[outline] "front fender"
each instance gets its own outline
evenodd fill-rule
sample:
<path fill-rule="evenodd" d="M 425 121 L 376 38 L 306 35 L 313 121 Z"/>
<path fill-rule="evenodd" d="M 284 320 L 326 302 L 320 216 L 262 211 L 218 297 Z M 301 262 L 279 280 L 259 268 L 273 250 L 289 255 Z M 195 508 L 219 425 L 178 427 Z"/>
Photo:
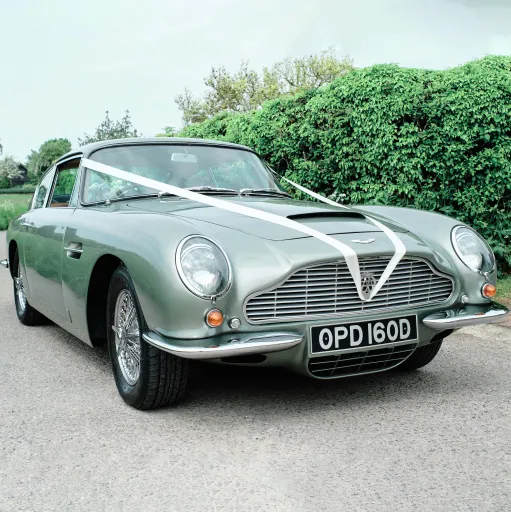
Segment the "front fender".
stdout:
<path fill-rule="evenodd" d="M 472 304 L 491 303 L 490 299 L 485 299 L 481 294 L 481 288 L 486 281 L 496 285 L 497 280 L 496 268 L 489 274 L 487 279 L 479 274 L 472 271 L 461 261 L 455 252 L 450 239 L 453 227 L 466 224 L 450 217 L 438 213 L 408 208 L 385 206 L 356 206 L 355 209 L 360 210 L 376 218 L 389 219 L 405 228 L 420 238 L 433 252 L 441 255 L 449 261 L 456 274 L 468 298 L 468 302 Z"/>

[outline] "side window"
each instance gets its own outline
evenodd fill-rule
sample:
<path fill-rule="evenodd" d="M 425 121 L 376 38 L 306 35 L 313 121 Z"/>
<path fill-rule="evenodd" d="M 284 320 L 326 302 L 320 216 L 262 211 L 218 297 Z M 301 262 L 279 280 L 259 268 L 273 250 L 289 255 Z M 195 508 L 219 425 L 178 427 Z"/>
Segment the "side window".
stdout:
<path fill-rule="evenodd" d="M 45 176 L 40 183 L 35 193 L 32 207 L 34 209 L 43 208 L 45 205 L 45 201 L 52 184 L 54 175 L 55 173 L 55 169 L 51 169 Z"/>
<path fill-rule="evenodd" d="M 75 184 L 80 161 L 78 158 L 64 163 L 57 167 L 57 176 L 50 202 L 48 206 L 52 208 L 59 207 L 69 207 Z"/>

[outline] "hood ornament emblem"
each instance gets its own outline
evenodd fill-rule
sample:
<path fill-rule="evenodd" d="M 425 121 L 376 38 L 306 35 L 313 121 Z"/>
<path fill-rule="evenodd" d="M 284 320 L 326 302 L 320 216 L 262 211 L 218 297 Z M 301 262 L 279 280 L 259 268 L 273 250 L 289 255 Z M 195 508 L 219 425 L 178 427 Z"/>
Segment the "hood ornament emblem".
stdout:
<path fill-rule="evenodd" d="M 355 243 L 365 244 L 369 244 L 375 242 L 375 240 L 374 238 L 370 238 L 366 240 L 360 240 L 358 239 L 350 240 Z"/>

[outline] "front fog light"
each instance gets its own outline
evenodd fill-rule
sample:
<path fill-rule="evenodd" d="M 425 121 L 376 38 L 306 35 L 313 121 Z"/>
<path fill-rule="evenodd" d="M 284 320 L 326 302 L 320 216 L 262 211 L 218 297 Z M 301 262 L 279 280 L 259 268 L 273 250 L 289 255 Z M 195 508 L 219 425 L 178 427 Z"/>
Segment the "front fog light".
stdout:
<path fill-rule="evenodd" d="M 240 319 L 236 317 L 233 317 L 233 318 L 229 320 L 228 324 L 231 329 L 237 329 L 240 327 L 241 323 Z"/>

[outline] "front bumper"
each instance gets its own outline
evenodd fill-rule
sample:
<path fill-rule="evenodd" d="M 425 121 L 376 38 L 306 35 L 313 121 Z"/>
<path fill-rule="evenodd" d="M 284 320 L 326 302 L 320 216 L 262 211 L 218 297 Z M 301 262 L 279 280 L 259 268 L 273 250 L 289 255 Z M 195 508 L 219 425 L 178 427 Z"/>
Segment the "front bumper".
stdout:
<path fill-rule="evenodd" d="M 263 354 L 287 350 L 300 344 L 304 339 L 303 335 L 294 333 L 275 333 L 226 335 L 203 340 L 190 340 L 186 342 L 166 339 L 153 332 L 143 334 L 144 341 L 162 350 L 183 358 L 203 360 L 242 356 L 256 354 Z"/>
<path fill-rule="evenodd" d="M 277 359 L 280 365 L 288 363 L 292 359 L 297 358 L 294 365 L 300 366 L 299 361 L 310 358 L 309 351 L 303 343 L 309 331 L 308 324 L 294 325 L 302 332 L 276 331 L 253 332 L 249 333 L 234 332 L 203 339 L 172 339 L 151 331 L 144 333 L 143 337 L 146 342 L 162 350 L 186 359 L 204 360 L 219 359 L 251 355 L 281 352 L 295 348 Z M 419 344 L 428 343 L 438 331 L 449 331 L 467 326 L 491 323 L 506 316 L 509 312 L 507 308 L 497 303 L 491 303 L 487 305 L 471 306 L 467 305 L 459 309 L 448 309 L 432 313 L 428 315 L 417 311 L 404 312 L 401 314 L 417 314 L 419 319 Z M 356 318 L 339 318 L 339 324 L 347 322 L 356 322 Z M 390 314 L 381 313 L 380 315 L 375 315 L 375 319 L 384 318 Z M 368 350 L 380 347 L 375 345 Z M 362 321 L 368 321 L 367 315 Z M 331 318 L 327 323 L 333 323 Z"/>
<path fill-rule="evenodd" d="M 504 306 L 494 302 L 489 305 L 472 306 L 468 306 L 458 309 L 453 309 L 437 312 L 426 317 L 422 321 L 424 325 L 434 330 L 441 330 L 458 329 L 464 327 L 490 323 L 494 322 L 503 318 L 509 314 L 509 310 Z"/>

